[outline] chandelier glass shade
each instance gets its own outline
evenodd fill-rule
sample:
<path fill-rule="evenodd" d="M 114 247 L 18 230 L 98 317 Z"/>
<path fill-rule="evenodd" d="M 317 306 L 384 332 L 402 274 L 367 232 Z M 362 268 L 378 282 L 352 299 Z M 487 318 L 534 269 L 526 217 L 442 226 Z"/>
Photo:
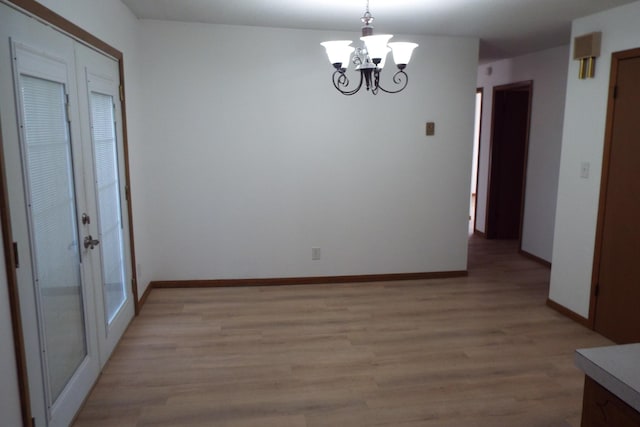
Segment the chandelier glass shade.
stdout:
<path fill-rule="evenodd" d="M 330 62 L 335 69 L 332 78 L 334 86 L 339 92 L 345 95 L 352 95 L 356 93 L 364 86 L 369 91 L 375 95 L 382 91 L 388 93 L 397 93 L 405 89 L 408 83 L 408 77 L 405 70 L 411 58 L 413 50 L 419 45 L 415 43 L 403 42 L 388 43 L 394 35 L 386 34 L 374 35 L 371 24 L 374 19 L 369 10 L 368 1 L 366 11 L 361 19 L 364 25 L 360 39 L 363 43 L 361 47 L 351 46 L 352 40 L 327 41 L 320 44 L 325 48 Z M 393 58 L 398 70 L 391 79 L 395 85 L 393 89 L 385 89 L 380 84 L 380 74 L 384 67 L 389 52 L 392 52 Z M 346 73 L 350 63 L 355 66 L 355 70 L 359 72 L 359 82 L 352 86 Z"/>

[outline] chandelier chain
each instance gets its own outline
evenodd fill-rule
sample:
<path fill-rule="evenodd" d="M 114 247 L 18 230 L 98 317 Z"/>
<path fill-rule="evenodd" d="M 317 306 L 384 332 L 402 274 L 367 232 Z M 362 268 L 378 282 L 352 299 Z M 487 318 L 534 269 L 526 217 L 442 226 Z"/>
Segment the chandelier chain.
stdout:
<path fill-rule="evenodd" d="M 366 7 L 365 12 L 361 19 L 361 20 L 365 26 L 369 27 L 370 25 L 374 20 L 374 19 L 370 12 L 369 4 L 369 0 L 367 0 L 366 3 Z"/>

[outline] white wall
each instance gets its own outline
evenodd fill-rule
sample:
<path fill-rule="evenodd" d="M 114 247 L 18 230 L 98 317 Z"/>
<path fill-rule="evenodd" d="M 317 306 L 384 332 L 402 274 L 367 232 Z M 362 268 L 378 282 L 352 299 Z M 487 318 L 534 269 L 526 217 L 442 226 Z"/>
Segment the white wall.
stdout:
<path fill-rule="evenodd" d="M 526 191 L 522 237 L 522 250 L 551 262 L 552 254 L 555 213 L 566 86 L 569 49 L 567 45 L 535 53 L 482 65 L 478 69 L 478 87 L 484 87 L 484 92 L 478 190 L 477 227 L 479 231 L 485 232 L 487 192 L 490 152 L 493 87 L 522 81 L 533 80 L 533 91 L 526 184 Z M 491 66 L 492 74 L 488 75 L 487 70 Z"/>
<path fill-rule="evenodd" d="M 144 222 L 137 218 L 144 218 L 145 194 L 143 188 L 143 169 L 141 165 L 143 158 L 140 145 L 141 128 L 138 115 L 140 100 L 137 88 L 140 87 L 137 59 L 137 20 L 129 10 L 118 0 L 43 0 L 39 2 L 123 52 L 125 65 L 125 79 L 127 86 L 127 99 L 129 130 L 129 137 L 134 211 L 137 248 L 142 255 L 143 260 L 148 253 L 148 245 L 146 245 Z M 0 351 L 0 383 L 2 387 L 0 402 L 0 424 L 10 426 L 21 425 L 13 343 L 5 270 L 2 263 L 0 277 Z M 138 281 L 141 293 L 149 280 L 143 277 Z M 4 254 L 0 246 L 0 258 L 4 261 Z"/>
<path fill-rule="evenodd" d="M 332 71 L 320 42 L 328 39 L 356 37 L 358 29 L 346 33 L 141 21 L 141 41 L 145 134 L 147 149 L 146 166 L 152 174 L 153 215 L 146 218 L 153 232 L 153 280 L 317 276 L 466 270 L 468 196 L 470 176 L 478 39 L 404 36 L 421 44 L 408 68 L 410 79 L 407 91 L 396 95 L 360 93 L 350 98 L 337 93 L 330 80 Z M 436 137 L 427 138 L 423 131 L 427 120 L 436 121 Z M 311 247 L 322 248 L 322 260 L 311 262 Z M 382 81 L 387 81 L 393 65 L 391 61 Z"/>
<path fill-rule="evenodd" d="M 557 207 L 552 270 L 551 275 L 550 299 L 584 317 L 588 317 L 600 185 L 611 61 L 611 54 L 615 52 L 640 47 L 640 1 L 631 4 L 573 21 L 572 37 L 596 31 L 602 31 L 602 53 L 597 62 L 595 79 L 578 80 L 578 61 L 570 61 L 566 103 Z M 581 162 L 590 162 L 590 178 L 580 179 Z"/>

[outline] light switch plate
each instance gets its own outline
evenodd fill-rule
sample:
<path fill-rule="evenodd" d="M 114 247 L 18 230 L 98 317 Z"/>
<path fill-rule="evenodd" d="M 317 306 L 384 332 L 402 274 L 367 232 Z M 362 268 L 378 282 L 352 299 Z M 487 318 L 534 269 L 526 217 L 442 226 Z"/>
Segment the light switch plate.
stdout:
<path fill-rule="evenodd" d="M 586 179 L 589 178 L 590 172 L 590 163 L 588 162 L 582 162 L 581 165 L 580 175 L 582 179 Z"/>

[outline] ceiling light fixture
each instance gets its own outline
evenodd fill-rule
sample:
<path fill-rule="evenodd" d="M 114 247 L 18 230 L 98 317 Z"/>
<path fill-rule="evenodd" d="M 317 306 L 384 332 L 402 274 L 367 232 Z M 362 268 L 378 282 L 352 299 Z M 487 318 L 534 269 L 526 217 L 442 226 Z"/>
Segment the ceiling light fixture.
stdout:
<path fill-rule="evenodd" d="M 387 93 L 397 93 L 405 89 L 408 83 L 408 76 L 404 70 L 409 62 L 413 51 L 419 44 L 404 42 L 387 43 L 394 36 L 389 34 L 374 35 L 372 23 L 374 19 L 369 10 L 369 0 L 367 0 L 365 13 L 361 19 L 363 23 L 361 40 L 365 44 L 361 47 L 351 47 L 352 40 L 327 41 L 320 44 L 326 49 L 330 62 L 335 69 L 332 78 L 335 88 L 341 93 L 348 96 L 357 93 L 362 87 L 364 82 L 366 89 L 376 96 L 380 90 Z M 387 54 L 391 51 L 398 70 L 393 77 L 393 83 L 398 86 L 395 90 L 387 90 L 380 85 L 380 74 L 385 65 Z M 360 79 L 357 86 L 349 88 L 350 82 L 346 74 L 350 60 L 355 65 L 355 69 L 360 72 Z M 350 55 L 355 52 L 352 59 Z"/>

